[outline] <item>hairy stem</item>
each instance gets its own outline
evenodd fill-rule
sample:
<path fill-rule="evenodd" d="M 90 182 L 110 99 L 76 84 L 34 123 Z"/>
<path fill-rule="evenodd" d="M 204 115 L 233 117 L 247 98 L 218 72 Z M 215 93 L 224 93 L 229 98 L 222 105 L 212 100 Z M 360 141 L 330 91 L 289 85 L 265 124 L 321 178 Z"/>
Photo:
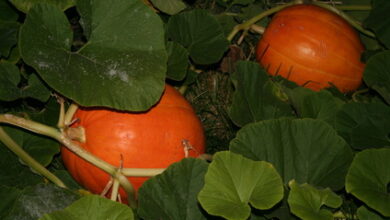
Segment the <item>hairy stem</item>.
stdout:
<path fill-rule="evenodd" d="M 25 163 L 34 170 L 58 186 L 63 188 L 67 188 L 65 184 L 56 176 L 48 170 L 42 165 L 33 158 L 26 152 L 6 133 L 2 127 L 0 127 L 0 141 L 2 142 Z"/>

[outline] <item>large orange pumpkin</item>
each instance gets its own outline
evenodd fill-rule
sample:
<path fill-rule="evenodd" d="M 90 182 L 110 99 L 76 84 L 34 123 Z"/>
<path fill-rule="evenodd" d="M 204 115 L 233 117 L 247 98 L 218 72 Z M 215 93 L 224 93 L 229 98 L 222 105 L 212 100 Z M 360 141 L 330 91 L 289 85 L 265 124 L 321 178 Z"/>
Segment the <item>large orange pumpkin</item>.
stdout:
<path fill-rule="evenodd" d="M 205 152 L 203 129 L 199 119 L 193 111 L 192 107 L 180 93 L 170 86 L 166 87 L 160 102 L 148 111 L 143 113 L 134 113 L 120 112 L 104 109 L 94 109 L 82 108 L 77 111 L 73 117 L 79 120 L 71 127 L 77 127 L 82 126 L 85 130 L 85 135 L 86 139 L 85 143 L 79 143 L 83 148 L 112 165 L 119 167 L 122 158 L 124 168 L 165 168 L 174 162 L 177 162 L 185 157 L 184 147 L 181 141 L 186 140 L 196 149 L 189 151 L 189 156 L 195 157 Z M 64 163 L 70 173 L 77 182 L 94 193 L 101 193 L 110 179 L 108 174 L 79 157 L 63 146 L 61 152 Z M 143 177 L 130 177 L 129 179 L 133 186 L 137 190 L 147 178 Z M 127 196 L 122 189 L 120 189 L 121 199 L 126 202 Z"/>
<path fill-rule="evenodd" d="M 318 91 L 323 88 L 333 85 L 337 87 L 340 91 L 345 92 L 356 90 L 361 84 L 364 65 L 360 60 L 361 54 L 364 48 L 356 31 L 342 18 L 336 14 L 320 7 L 312 5 L 296 5 L 284 9 L 274 15 L 258 44 L 256 53 L 258 62 L 272 75 L 279 75 L 302 86 Z"/>

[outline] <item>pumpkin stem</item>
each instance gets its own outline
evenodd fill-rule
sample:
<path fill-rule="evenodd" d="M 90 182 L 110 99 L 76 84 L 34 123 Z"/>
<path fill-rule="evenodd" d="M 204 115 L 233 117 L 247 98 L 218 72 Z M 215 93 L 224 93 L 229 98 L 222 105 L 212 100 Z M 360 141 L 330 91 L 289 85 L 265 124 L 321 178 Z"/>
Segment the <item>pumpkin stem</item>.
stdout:
<path fill-rule="evenodd" d="M 52 182 L 58 186 L 63 188 L 67 188 L 65 184 L 56 176 L 48 170 L 46 168 L 33 158 L 7 134 L 1 126 L 0 128 L 0 141 L 10 150 L 14 153 L 27 165 L 35 172 L 45 177 Z"/>
<path fill-rule="evenodd" d="M 84 143 L 86 142 L 86 138 L 85 131 L 84 127 L 80 126 L 76 127 L 69 127 L 65 129 L 64 130 L 65 134 L 72 140 L 74 140 L 78 141 L 82 143 Z"/>

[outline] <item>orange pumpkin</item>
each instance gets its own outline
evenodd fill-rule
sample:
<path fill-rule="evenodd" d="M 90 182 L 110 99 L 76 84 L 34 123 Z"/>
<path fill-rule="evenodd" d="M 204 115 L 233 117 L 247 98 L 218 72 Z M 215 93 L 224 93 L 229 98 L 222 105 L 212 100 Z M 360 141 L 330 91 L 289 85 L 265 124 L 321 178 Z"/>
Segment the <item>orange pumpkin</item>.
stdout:
<path fill-rule="evenodd" d="M 258 44 L 256 54 L 257 61 L 272 75 L 279 75 L 302 86 L 312 89 L 316 91 L 333 85 L 337 87 L 340 91 L 345 92 L 356 90 L 361 84 L 364 65 L 360 60 L 361 54 L 364 48 L 356 31 L 342 18 L 336 14 L 320 7 L 312 5 L 296 5 L 284 9 L 274 15 Z"/>
<path fill-rule="evenodd" d="M 161 99 L 157 104 L 148 111 L 143 113 L 134 113 L 120 112 L 104 109 L 84 108 L 78 109 L 74 116 L 78 121 L 71 127 L 77 127 L 82 126 L 85 130 L 85 135 L 86 139 L 85 143 L 79 143 L 82 147 L 96 156 L 113 165 L 119 167 L 122 158 L 124 168 L 165 168 L 174 162 L 177 162 L 185 157 L 184 147 L 181 141 L 186 140 L 191 144 L 194 149 L 189 151 L 189 156 L 196 157 L 204 153 L 205 149 L 203 128 L 192 107 L 180 93 L 170 86 L 166 86 L 165 90 Z M 110 179 L 109 175 L 103 171 L 82 159 L 66 148 L 62 147 L 61 152 L 64 163 L 70 173 L 77 182 L 89 190 L 94 193 L 101 193 Z M 129 179 L 136 191 L 147 178 L 143 177 L 130 177 Z M 126 201 L 127 196 L 121 188 L 120 193 L 122 201 Z"/>

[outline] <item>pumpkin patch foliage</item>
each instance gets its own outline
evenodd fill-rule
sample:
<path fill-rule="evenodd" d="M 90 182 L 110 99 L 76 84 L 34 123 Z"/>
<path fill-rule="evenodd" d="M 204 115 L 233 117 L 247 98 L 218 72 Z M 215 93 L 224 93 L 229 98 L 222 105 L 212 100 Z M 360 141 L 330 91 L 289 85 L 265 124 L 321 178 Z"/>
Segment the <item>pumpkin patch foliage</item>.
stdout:
<path fill-rule="evenodd" d="M 390 0 L 301 1 L 297 0 L 70 0 L 63 1 L 42 0 L 3 0 L 0 6 L 0 220 L 82 220 L 86 219 L 139 220 L 203 220 L 226 219 L 230 220 L 287 219 L 320 220 L 390 219 L 390 41 Z"/>

